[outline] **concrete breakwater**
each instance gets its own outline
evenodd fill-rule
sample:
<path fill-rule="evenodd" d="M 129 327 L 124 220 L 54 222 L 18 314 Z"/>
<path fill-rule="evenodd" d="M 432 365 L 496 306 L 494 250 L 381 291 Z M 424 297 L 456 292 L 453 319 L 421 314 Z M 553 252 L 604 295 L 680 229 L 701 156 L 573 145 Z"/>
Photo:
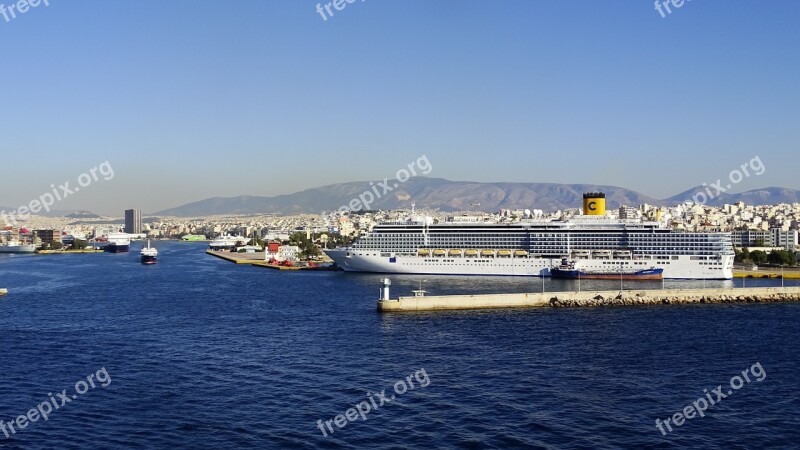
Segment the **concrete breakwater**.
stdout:
<path fill-rule="evenodd" d="M 559 308 L 660 305 L 715 303 L 756 303 L 800 301 L 800 287 L 769 287 L 765 288 L 639 290 L 617 291 L 550 292 L 540 293 L 500 294 L 401 297 L 395 300 L 378 300 L 378 311 L 385 312 L 438 311 L 450 310 L 497 309 L 543 307 Z"/>

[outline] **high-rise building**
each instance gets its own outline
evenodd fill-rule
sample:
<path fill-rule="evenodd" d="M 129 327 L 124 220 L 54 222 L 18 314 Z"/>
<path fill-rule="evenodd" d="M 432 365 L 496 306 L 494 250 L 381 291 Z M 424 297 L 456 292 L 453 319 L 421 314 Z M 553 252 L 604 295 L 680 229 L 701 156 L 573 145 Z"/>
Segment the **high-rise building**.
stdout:
<path fill-rule="evenodd" d="M 135 209 L 125 210 L 125 232 L 131 234 L 138 234 L 142 233 L 142 229 L 141 210 Z"/>

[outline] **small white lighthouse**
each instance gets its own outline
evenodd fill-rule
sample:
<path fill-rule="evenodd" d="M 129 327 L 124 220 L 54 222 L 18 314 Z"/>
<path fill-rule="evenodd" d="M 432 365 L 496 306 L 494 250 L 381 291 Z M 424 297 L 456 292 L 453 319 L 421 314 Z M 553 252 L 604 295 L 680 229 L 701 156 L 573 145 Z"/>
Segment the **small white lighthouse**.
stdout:
<path fill-rule="evenodd" d="M 382 279 L 381 280 L 382 284 L 381 295 L 380 300 L 385 301 L 389 301 L 390 299 L 390 290 L 391 280 L 388 278 L 384 278 Z"/>

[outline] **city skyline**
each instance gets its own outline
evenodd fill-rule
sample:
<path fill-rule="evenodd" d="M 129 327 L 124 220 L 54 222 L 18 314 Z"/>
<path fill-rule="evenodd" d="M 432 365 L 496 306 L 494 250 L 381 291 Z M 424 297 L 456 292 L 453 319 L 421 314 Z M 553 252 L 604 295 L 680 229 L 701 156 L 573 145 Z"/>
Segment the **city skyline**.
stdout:
<path fill-rule="evenodd" d="M 69 180 L 75 186 L 81 175 L 104 160 L 114 166 L 113 179 L 101 177 L 52 208 L 120 214 L 130 204 L 148 213 L 216 196 L 273 196 L 341 182 L 382 180 L 424 153 L 435 168 L 427 177 L 484 182 L 537 182 L 617 185 L 660 199 L 722 178 L 757 156 L 767 169 L 732 186 L 731 193 L 772 186 L 800 189 L 789 160 L 797 151 L 798 56 L 800 37 L 792 20 L 800 6 L 788 1 L 765 6 L 740 2 L 718 6 L 695 1 L 662 16 L 651 4 L 556 4 L 517 2 L 480 6 L 453 2 L 358 3 L 321 18 L 314 1 L 277 4 L 244 3 L 225 10 L 210 2 L 81 5 L 50 2 L 7 21 L 0 18 L 1 56 L 5 63 L 0 83 L 22 87 L 3 92 L 0 151 L 9 170 L 0 184 L 0 206 L 24 205 Z"/>

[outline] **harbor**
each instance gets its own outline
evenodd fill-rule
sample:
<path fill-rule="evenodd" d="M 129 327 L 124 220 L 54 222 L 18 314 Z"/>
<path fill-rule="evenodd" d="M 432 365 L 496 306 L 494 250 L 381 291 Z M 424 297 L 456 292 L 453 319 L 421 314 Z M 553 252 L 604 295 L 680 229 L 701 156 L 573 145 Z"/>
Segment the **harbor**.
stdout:
<path fill-rule="evenodd" d="M 546 308 L 560 308 L 662 305 L 708 304 L 719 303 L 759 303 L 800 301 L 800 287 L 711 288 L 707 289 L 621 290 L 568 292 L 512 293 L 427 296 L 425 291 L 421 289 L 412 291 L 413 296 L 401 296 L 392 300 L 390 293 L 391 280 L 383 279 L 380 299 L 377 304 L 378 312 L 385 313 L 505 309 Z"/>

